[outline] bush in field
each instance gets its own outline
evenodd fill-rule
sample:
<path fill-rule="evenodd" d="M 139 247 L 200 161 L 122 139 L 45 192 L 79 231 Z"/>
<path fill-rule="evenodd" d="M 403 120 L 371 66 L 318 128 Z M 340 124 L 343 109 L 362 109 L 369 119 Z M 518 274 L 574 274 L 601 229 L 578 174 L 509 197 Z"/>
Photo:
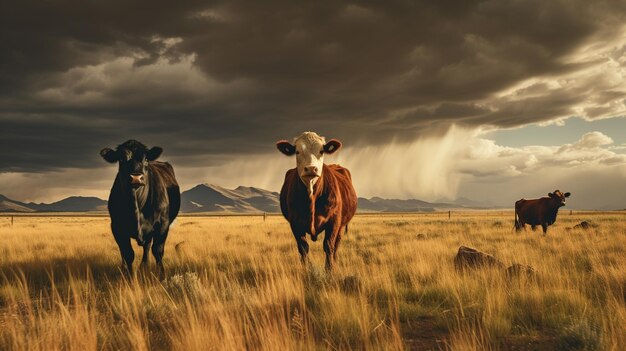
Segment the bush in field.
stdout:
<path fill-rule="evenodd" d="M 592 325 L 586 321 L 580 321 L 571 325 L 564 329 L 561 332 L 557 339 L 557 344 L 560 350 L 569 350 L 592 351 L 601 349 L 601 343 L 600 339 L 601 333 L 598 327 Z"/>
<path fill-rule="evenodd" d="M 187 297 L 191 299 L 196 299 L 200 296 L 201 284 L 200 280 L 196 272 L 186 272 L 182 274 L 175 274 L 162 282 L 166 290 L 172 297 L 181 298 Z"/>

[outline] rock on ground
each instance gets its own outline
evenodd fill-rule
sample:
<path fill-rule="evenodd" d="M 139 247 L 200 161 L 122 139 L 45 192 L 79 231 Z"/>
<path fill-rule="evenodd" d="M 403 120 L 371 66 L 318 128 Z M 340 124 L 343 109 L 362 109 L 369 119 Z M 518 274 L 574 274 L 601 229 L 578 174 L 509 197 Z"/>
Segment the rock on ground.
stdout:
<path fill-rule="evenodd" d="M 455 267 L 458 271 L 466 268 L 470 268 L 487 267 L 485 266 L 503 268 L 505 267 L 503 263 L 492 255 L 485 253 L 469 247 L 461 246 L 458 250 L 457 254 L 454 260 Z"/>

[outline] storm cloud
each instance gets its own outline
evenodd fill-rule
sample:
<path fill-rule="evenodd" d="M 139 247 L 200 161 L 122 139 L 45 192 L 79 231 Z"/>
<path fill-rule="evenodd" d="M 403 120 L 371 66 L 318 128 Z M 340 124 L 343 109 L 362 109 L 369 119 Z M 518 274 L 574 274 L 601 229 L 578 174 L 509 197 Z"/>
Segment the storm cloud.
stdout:
<path fill-rule="evenodd" d="M 490 1 L 363 1 L 359 2 L 227 1 L 17 1 L 4 3 L 0 10 L 0 172 L 37 173 L 102 167 L 97 151 L 132 138 L 165 148 L 165 154 L 183 167 L 220 167 L 244 155 L 262 155 L 273 152 L 274 142 L 310 130 L 342 139 L 347 146 L 372 147 L 415 142 L 438 136 L 444 138 L 454 125 L 467 130 L 508 128 L 577 116 L 590 119 L 624 116 L 626 91 L 626 3 L 610 1 Z"/>

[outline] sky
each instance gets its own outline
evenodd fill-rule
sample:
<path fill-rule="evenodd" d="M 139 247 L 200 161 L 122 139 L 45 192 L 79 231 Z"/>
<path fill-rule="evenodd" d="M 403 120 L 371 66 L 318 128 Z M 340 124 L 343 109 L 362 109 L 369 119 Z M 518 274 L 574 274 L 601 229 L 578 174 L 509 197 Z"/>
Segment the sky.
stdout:
<path fill-rule="evenodd" d="M 71 195 L 107 197 L 117 168 L 101 160 L 98 151 L 133 138 L 165 150 L 161 159 L 172 163 L 183 191 L 203 182 L 229 187 L 256 186 L 278 191 L 286 170 L 296 162 L 275 150 L 276 140 L 293 138 L 308 130 L 343 141 L 344 148 L 325 162 L 342 164 L 351 170 L 358 195 L 366 197 L 417 198 L 429 201 L 465 198 L 506 206 L 521 198 L 539 197 L 557 189 L 571 192 L 570 207 L 595 209 L 626 208 L 626 3 L 613 1 L 408 1 L 312 2 L 274 1 L 25 1 L 4 2 L 0 7 L 0 194 L 22 201 L 55 201 Z"/>

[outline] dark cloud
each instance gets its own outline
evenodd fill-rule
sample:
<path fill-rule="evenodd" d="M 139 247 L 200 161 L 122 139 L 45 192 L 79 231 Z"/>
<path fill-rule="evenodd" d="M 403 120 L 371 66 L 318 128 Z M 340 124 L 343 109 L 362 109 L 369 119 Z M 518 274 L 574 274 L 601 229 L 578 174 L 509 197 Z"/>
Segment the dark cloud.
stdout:
<path fill-rule="evenodd" d="M 271 151 L 275 140 L 291 137 L 306 129 L 351 143 L 381 143 L 414 139 L 423 134 L 445 131 L 453 123 L 473 127 L 483 125 L 507 127 L 568 116 L 582 111 L 575 108 L 582 98 L 596 103 L 581 109 L 593 117 L 606 117 L 616 110 L 614 102 L 624 98 L 624 88 L 609 82 L 591 90 L 585 83 L 598 77 L 583 77 L 563 89 L 543 88 L 541 83 L 506 97 L 497 94 L 531 77 L 557 77 L 588 69 L 624 57 L 624 50 L 581 62 L 571 57 L 584 45 L 615 41 L 624 20 L 625 3 L 576 1 L 491 1 L 379 1 L 366 1 L 350 4 L 340 2 L 158 1 L 24 1 L 4 2 L 0 12 L 0 171 L 43 171 L 56 168 L 97 166 L 97 150 L 135 137 L 151 145 L 158 144 L 184 164 L 219 163 L 239 154 Z"/>

